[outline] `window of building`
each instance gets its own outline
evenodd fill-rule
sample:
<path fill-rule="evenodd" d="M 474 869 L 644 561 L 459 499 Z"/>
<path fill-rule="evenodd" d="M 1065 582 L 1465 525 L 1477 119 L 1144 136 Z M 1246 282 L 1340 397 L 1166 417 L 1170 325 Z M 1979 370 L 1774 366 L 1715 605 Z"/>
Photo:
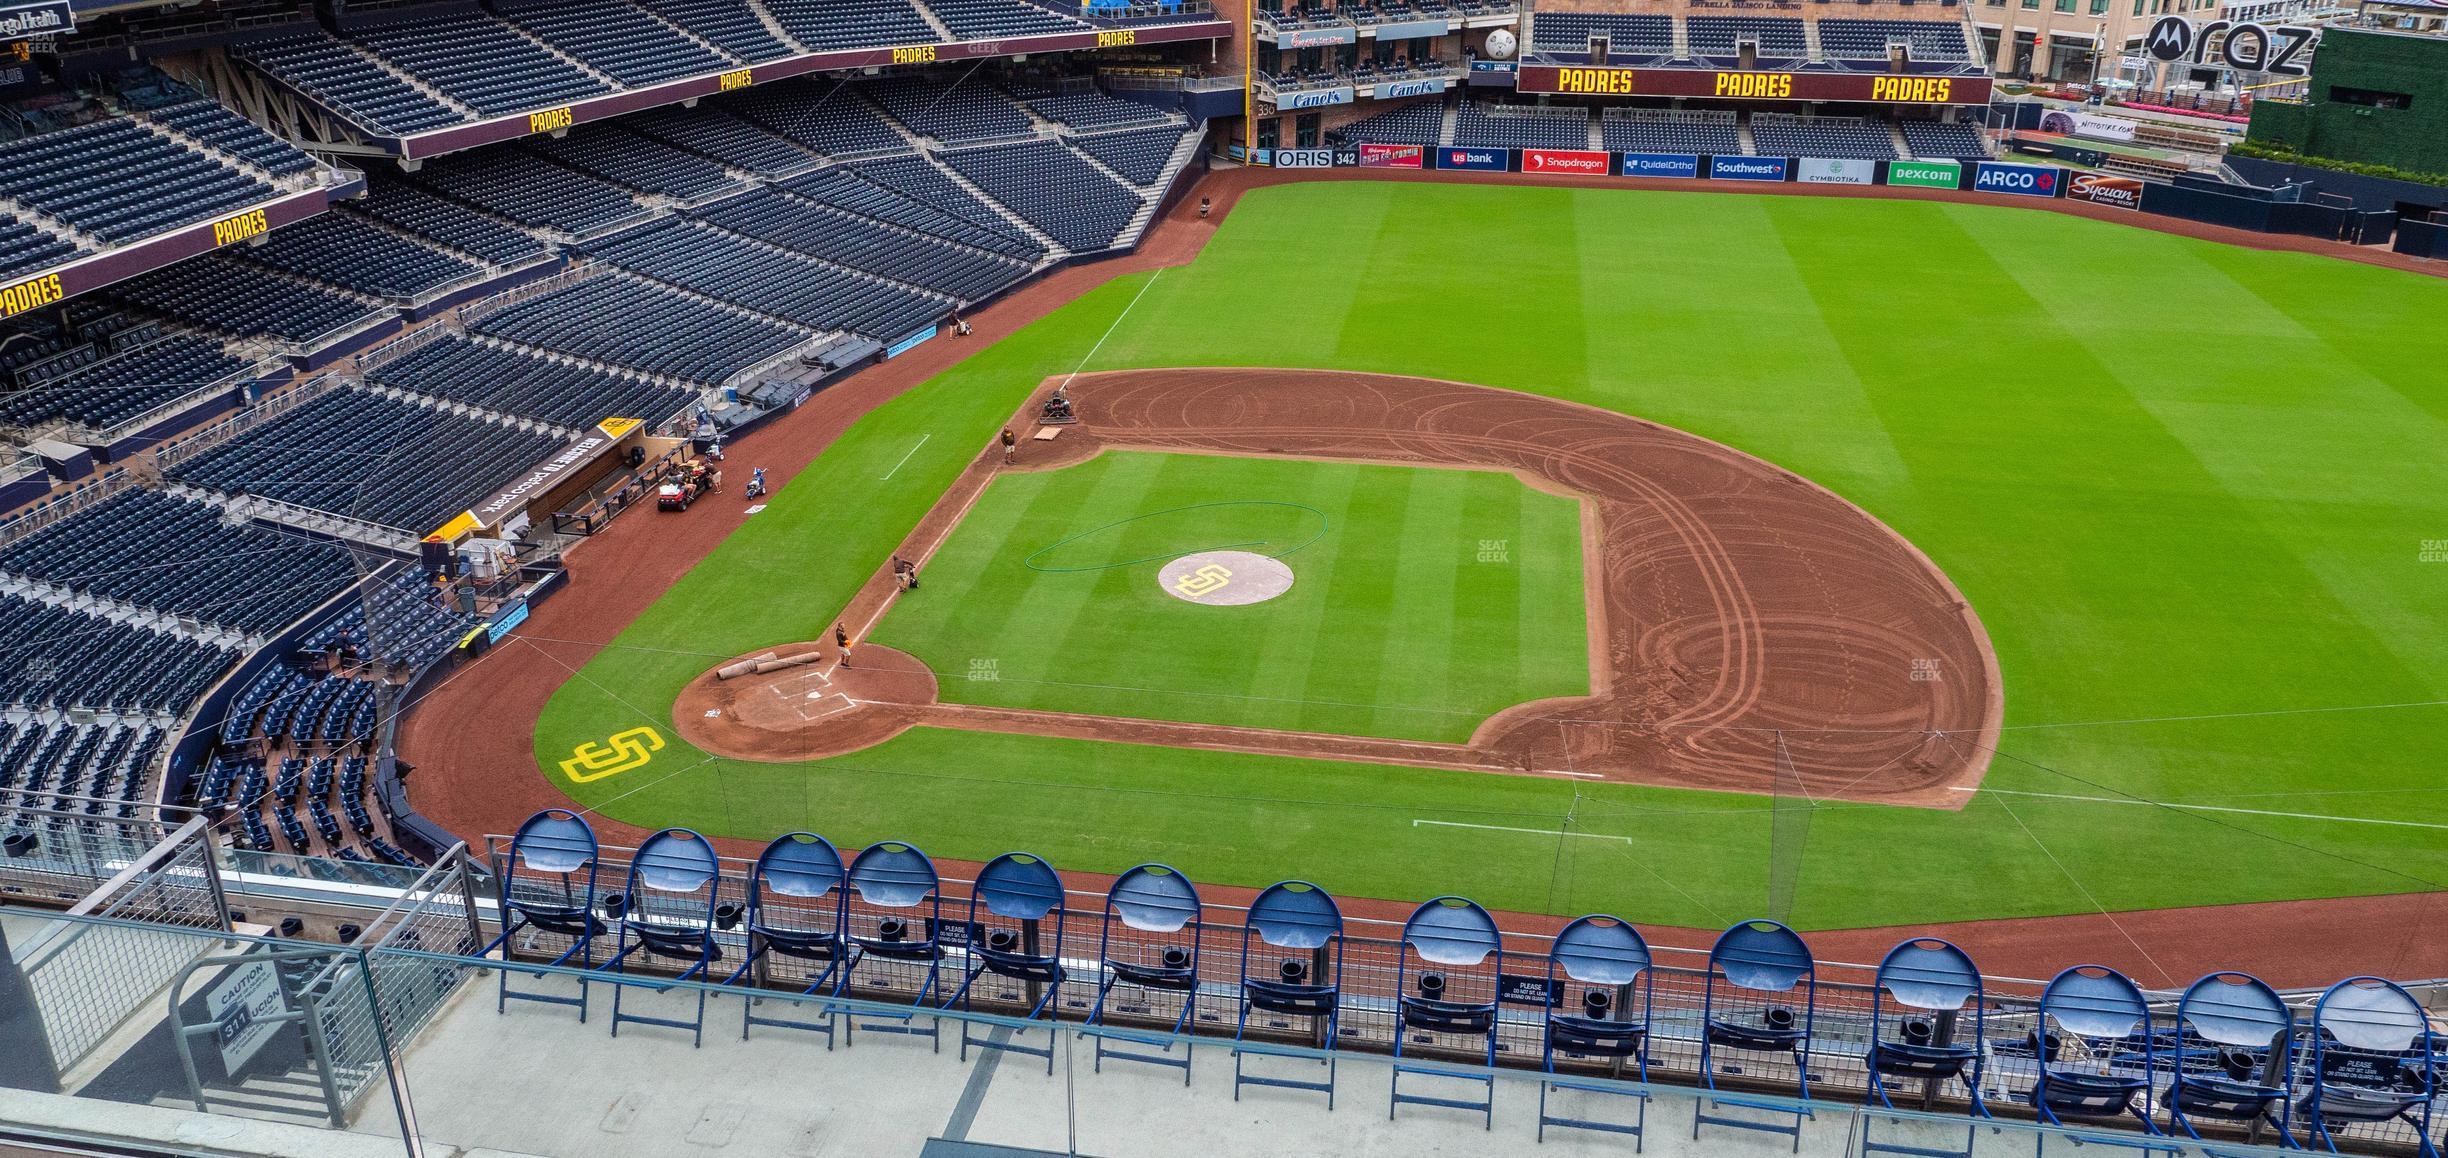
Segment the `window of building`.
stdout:
<path fill-rule="evenodd" d="M 2329 98 L 2332 102 L 2388 109 L 2410 109 L 2413 97 L 2408 93 L 2364 89 L 2332 84 L 2329 89 Z"/>

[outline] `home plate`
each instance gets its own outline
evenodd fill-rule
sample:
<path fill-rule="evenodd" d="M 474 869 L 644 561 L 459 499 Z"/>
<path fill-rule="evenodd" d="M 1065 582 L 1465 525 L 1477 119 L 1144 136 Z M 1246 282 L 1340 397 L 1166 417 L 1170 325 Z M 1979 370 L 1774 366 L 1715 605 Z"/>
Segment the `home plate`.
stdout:
<path fill-rule="evenodd" d="M 803 720 L 811 721 L 854 709 L 858 704 L 845 695 L 835 693 L 822 696 L 817 702 L 802 710 L 799 714 Z"/>

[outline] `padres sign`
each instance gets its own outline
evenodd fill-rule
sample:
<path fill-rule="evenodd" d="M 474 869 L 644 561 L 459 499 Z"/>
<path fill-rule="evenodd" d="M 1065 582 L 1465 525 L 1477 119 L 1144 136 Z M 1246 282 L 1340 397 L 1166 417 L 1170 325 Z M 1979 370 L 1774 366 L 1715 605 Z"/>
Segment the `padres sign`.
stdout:
<path fill-rule="evenodd" d="M 652 726 L 641 726 L 616 733 L 603 742 L 588 741 L 576 746 L 571 757 L 560 762 L 561 771 L 572 783 L 584 783 L 602 779 L 643 766 L 651 761 L 653 754 L 665 748 L 665 741 Z"/>
<path fill-rule="evenodd" d="M 1294 575 L 1287 565 L 1271 557 L 1241 551 L 1215 551 L 1190 554 L 1173 560 L 1161 569 L 1158 582 L 1168 596 L 1206 606 L 1240 606 L 1272 599 L 1290 588 Z"/>

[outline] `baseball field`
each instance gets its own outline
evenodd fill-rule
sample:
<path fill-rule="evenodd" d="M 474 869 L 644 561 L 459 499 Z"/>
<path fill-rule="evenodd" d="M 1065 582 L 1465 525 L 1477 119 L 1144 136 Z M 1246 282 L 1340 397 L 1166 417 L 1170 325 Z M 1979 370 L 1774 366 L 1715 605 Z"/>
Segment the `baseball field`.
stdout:
<path fill-rule="evenodd" d="M 616 820 L 759 840 L 802 826 L 848 846 L 893 837 L 957 859 L 1028 848 L 1066 869 L 1109 872 L 1159 859 L 1203 881 L 1256 885 L 1295 875 L 1357 897 L 1469 896 L 1492 907 L 1716 926 L 1772 908 L 1809 928 L 2424 891 L 2448 878 L 2448 474 L 2448 285 L 2315 256 L 2246 250 L 2057 214 L 1934 202 L 1340 181 L 1266 188 L 1244 198 L 1190 266 L 1119 278 L 872 412 L 561 687 L 535 727 L 538 768 L 574 800 Z M 1488 771 L 971 727 L 918 726 L 849 754 L 805 762 L 718 757 L 674 732 L 674 704 L 713 664 L 821 637 L 965 479 L 988 479 L 945 525 L 918 590 L 895 601 L 862 644 L 924 666 L 942 703 L 1451 745 L 1513 705 L 1594 694 L 1591 608 L 1619 585 L 1590 563 L 1582 499 L 1500 471 L 1200 447 L 1195 455 L 1118 447 L 1086 460 L 978 474 L 981 452 L 1051 378 L 1179 367 L 1285 368 L 1427 378 L 1584 404 L 1722 444 L 1768 477 L 1787 471 L 1910 544 L 1976 614 L 2004 693 L 1999 727 L 1931 737 L 1908 758 L 1970 769 L 1938 804 L 1881 802 L 1816 790 L 1806 765 L 1790 791 L 1712 791 L 1533 767 Z M 1170 601 L 1154 585 L 1154 560 L 1229 544 L 1282 557 L 1298 578 L 1282 597 L 1229 610 Z M 641 726 L 666 740 L 635 768 L 580 781 L 563 766 L 582 747 Z M 1816 558 L 1833 525 L 1748 544 L 1746 559 Z M 1968 679 L 1960 664 L 1904 667 L 1903 656 L 1860 682 Z M 1836 696 L 1808 726 L 1834 735 L 1855 701 Z"/>

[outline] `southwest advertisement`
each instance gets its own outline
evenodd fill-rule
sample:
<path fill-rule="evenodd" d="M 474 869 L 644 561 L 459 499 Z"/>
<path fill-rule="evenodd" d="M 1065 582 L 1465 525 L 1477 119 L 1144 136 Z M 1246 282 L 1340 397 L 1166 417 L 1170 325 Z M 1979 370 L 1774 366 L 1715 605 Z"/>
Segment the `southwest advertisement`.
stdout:
<path fill-rule="evenodd" d="M 1709 177 L 1715 180 L 1734 180 L 1768 182 L 1783 182 L 1787 177 L 1788 159 L 1779 157 L 1717 156 L 1710 159 Z"/>

